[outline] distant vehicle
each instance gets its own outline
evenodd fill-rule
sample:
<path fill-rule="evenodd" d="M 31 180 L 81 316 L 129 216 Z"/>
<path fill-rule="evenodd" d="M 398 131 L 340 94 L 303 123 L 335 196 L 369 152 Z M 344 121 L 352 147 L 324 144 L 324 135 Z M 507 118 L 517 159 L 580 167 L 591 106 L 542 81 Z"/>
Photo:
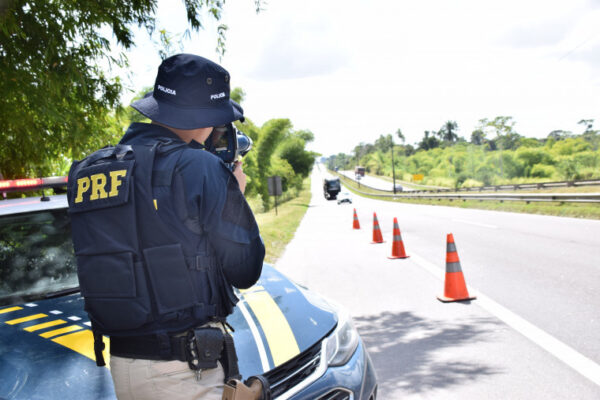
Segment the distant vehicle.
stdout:
<path fill-rule="evenodd" d="M 396 184 L 395 187 L 395 191 L 398 192 L 402 192 L 403 190 L 403 189 L 402 185 L 398 184 Z"/>
<path fill-rule="evenodd" d="M 334 178 L 330 179 L 324 179 L 323 184 L 324 197 L 328 200 L 335 200 L 337 196 L 341 189 L 341 186 L 339 178 Z"/>
<path fill-rule="evenodd" d="M 337 172 L 339 171 L 339 166 L 337 166 L 333 169 Z"/>
<path fill-rule="evenodd" d="M 337 197 L 337 204 L 347 203 L 352 204 L 352 200 L 351 196 L 349 192 L 341 192 Z"/>
<path fill-rule="evenodd" d="M 361 166 L 356 166 L 354 171 L 356 176 L 364 176 L 365 174 L 365 168 Z"/>

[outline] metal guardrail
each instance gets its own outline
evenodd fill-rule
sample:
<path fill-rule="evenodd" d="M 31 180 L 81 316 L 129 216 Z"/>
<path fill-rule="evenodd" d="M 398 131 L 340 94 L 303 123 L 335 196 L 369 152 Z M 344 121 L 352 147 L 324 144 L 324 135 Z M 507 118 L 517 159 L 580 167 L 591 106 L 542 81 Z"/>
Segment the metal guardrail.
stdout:
<path fill-rule="evenodd" d="M 483 193 L 473 194 L 451 193 L 437 193 L 433 194 L 432 191 L 419 191 L 401 192 L 394 194 L 389 191 L 385 191 L 360 184 L 370 189 L 381 192 L 385 192 L 385 194 L 373 193 L 368 193 L 355 188 L 352 189 L 359 193 L 367 196 L 382 197 L 396 199 L 406 198 L 413 199 L 463 200 L 496 201 L 523 201 L 527 203 L 532 202 L 564 202 L 587 203 L 600 203 L 600 193 L 550 193 L 530 194 L 502 193 Z M 347 179 L 351 181 L 357 182 L 346 176 L 341 175 L 343 179 Z"/>
<path fill-rule="evenodd" d="M 600 180 L 595 179 L 593 180 L 578 180 L 568 181 L 546 182 L 534 183 L 512 184 L 499 185 L 476 187 L 471 187 L 455 189 L 448 188 L 448 189 L 422 190 L 414 191 L 421 193 L 433 191 L 437 193 L 446 192 L 482 191 L 514 190 L 529 189 L 540 189 L 549 188 L 566 187 L 589 186 L 600 185 Z"/>

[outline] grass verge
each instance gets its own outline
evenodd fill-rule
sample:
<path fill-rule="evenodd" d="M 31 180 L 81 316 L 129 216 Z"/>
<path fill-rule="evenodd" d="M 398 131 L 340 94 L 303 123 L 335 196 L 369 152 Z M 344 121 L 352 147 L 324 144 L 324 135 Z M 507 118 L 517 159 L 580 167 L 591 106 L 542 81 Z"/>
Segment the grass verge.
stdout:
<path fill-rule="evenodd" d="M 262 237 L 265 243 L 266 251 L 265 261 L 272 264 L 276 262 L 283 252 L 286 246 L 294 236 L 295 232 L 308 208 L 311 197 L 311 182 L 309 177 L 303 183 L 302 189 L 297 197 L 277 206 L 277 216 L 275 208 L 267 212 L 257 213 L 255 215 L 260 231 Z"/>
<path fill-rule="evenodd" d="M 478 200 L 416 199 L 396 199 L 373 196 L 368 194 L 376 194 L 377 192 L 372 190 L 366 189 L 361 184 L 361 188 L 353 181 L 341 175 L 340 178 L 346 187 L 356 194 L 366 197 L 381 200 L 417 204 L 450 206 L 455 207 L 514 212 L 557 216 L 596 219 L 600 219 L 600 205 L 588 203 L 532 202 L 528 204 L 523 201 L 493 201 L 489 200 L 483 201 Z M 367 194 L 358 193 L 357 190 L 367 193 Z M 520 193 L 526 193 L 526 191 L 520 191 Z"/>

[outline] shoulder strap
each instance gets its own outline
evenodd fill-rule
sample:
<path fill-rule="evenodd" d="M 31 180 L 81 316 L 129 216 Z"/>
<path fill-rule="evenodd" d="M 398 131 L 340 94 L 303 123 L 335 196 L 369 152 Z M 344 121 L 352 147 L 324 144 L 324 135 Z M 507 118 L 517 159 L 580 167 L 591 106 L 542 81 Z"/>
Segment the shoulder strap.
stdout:
<path fill-rule="evenodd" d="M 100 333 L 94 328 L 92 322 L 92 330 L 94 341 L 94 352 L 96 361 L 96 365 L 99 367 L 106 366 L 105 361 L 103 356 L 103 352 L 105 348 L 105 345 L 103 341 L 103 337 L 101 333 Z"/>
<path fill-rule="evenodd" d="M 102 149 L 98 150 L 90 155 L 80 162 L 82 168 L 88 165 L 92 164 L 101 159 L 110 158 L 122 159 L 127 153 L 133 151 L 132 146 L 128 145 L 118 144 L 117 146 L 111 147 L 106 147 Z"/>

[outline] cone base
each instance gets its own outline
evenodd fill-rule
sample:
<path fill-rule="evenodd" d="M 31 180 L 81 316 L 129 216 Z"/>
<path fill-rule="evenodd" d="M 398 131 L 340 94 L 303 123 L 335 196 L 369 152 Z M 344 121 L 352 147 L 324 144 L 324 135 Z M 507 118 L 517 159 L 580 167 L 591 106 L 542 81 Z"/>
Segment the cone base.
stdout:
<path fill-rule="evenodd" d="M 408 255 L 404 256 L 389 256 L 386 258 L 391 259 L 405 259 L 411 257 Z"/>
<path fill-rule="evenodd" d="M 453 302 L 463 302 L 470 301 L 476 299 L 476 296 L 472 296 L 464 298 L 456 299 L 443 296 L 437 296 L 437 299 L 442 302 L 446 303 Z"/>
<path fill-rule="evenodd" d="M 374 244 L 385 243 L 385 241 L 377 242 L 373 241 L 369 243 Z"/>

